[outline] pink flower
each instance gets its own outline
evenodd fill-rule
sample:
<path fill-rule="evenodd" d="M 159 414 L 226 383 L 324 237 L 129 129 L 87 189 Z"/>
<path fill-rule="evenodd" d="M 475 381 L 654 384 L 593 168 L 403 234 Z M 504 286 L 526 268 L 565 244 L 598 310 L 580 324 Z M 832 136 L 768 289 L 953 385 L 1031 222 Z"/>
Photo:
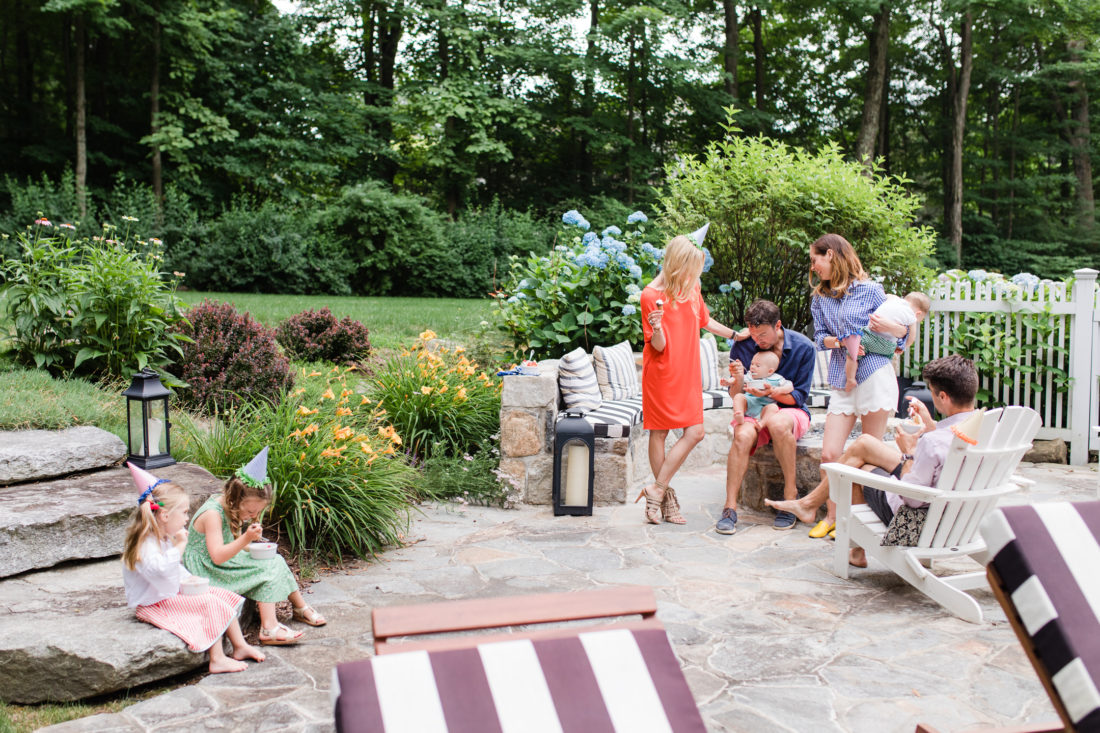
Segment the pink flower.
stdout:
<path fill-rule="evenodd" d="M 38 219 L 33 222 L 37 225 L 48 227 L 52 227 L 52 224 L 47 218 L 43 217 Z"/>

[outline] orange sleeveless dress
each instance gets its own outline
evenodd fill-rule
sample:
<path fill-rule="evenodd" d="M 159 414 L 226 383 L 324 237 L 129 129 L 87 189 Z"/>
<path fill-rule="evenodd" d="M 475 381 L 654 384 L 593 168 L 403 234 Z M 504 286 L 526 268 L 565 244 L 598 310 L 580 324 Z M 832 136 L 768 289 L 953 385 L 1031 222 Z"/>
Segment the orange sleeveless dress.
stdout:
<path fill-rule="evenodd" d="M 641 295 L 641 312 L 644 338 L 642 387 L 643 427 L 648 430 L 668 430 L 696 425 L 703 423 L 702 384 L 700 365 L 700 330 L 709 322 L 710 314 L 697 285 L 688 302 L 673 303 L 666 293 L 650 286 L 645 288 Z M 657 299 L 664 300 L 662 324 L 666 342 L 664 351 L 658 351 L 651 346 L 652 328 L 648 321 L 648 314 L 655 309 Z"/>

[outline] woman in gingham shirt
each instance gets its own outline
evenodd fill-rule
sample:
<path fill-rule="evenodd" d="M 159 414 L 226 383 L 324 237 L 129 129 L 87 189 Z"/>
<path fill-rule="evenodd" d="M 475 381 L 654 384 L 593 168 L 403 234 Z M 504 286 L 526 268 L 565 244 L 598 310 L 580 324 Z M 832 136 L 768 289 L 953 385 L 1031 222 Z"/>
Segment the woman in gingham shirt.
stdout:
<path fill-rule="evenodd" d="M 890 358 L 879 354 L 867 354 L 861 358 L 856 375 L 857 387 L 845 390 L 845 368 L 846 352 L 841 341 L 847 336 L 857 333 L 871 321 L 872 328 L 899 337 L 899 347 L 907 334 L 906 327 L 871 314 L 887 299 L 881 285 L 869 279 L 851 244 L 839 234 L 826 234 L 812 244 L 810 250 L 811 266 L 810 283 L 813 288 L 811 311 L 814 320 L 815 342 L 818 350 L 831 349 L 828 377 L 832 389 L 822 444 L 822 464 L 838 460 L 857 419 L 862 422 L 862 432 L 880 438 L 884 435 L 888 418 L 896 411 L 898 396 L 896 376 Z M 827 517 L 811 530 L 810 537 L 823 537 L 835 529 L 835 506 L 829 501 Z"/>

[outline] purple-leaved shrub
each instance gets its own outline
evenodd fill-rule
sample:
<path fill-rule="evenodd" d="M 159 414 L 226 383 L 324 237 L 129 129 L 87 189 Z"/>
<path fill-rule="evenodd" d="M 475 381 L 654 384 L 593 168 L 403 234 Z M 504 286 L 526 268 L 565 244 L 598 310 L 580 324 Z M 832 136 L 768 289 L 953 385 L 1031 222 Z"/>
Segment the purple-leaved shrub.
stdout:
<path fill-rule="evenodd" d="M 308 361 L 327 361 L 335 363 L 348 363 L 360 361 L 370 353 L 369 331 L 365 325 L 346 316 L 340 321 L 325 307 L 317 311 L 309 310 L 289 317 L 276 328 L 276 339 L 292 358 Z"/>
<path fill-rule="evenodd" d="M 192 339 L 193 343 L 182 343 L 183 354 L 176 366 L 176 374 L 190 386 L 179 391 L 181 401 L 201 409 L 221 409 L 238 405 L 243 401 L 257 399 L 273 399 L 293 384 L 293 372 L 276 341 L 274 331 L 257 322 L 247 313 L 239 313 L 231 304 L 205 300 L 187 311 L 186 317 L 189 323 L 178 326 L 179 331 Z"/>

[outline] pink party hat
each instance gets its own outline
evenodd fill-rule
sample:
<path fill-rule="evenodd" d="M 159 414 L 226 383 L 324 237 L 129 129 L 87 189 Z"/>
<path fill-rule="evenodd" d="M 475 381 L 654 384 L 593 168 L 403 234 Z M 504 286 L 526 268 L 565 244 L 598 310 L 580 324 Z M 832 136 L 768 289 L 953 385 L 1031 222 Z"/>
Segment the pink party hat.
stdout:
<path fill-rule="evenodd" d="M 126 464 L 129 468 L 131 472 L 133 480 L 139 492 L 143 492 L 157 483 L 158 479 L 153 475 L 147 471 L 128 462 Z"/>

